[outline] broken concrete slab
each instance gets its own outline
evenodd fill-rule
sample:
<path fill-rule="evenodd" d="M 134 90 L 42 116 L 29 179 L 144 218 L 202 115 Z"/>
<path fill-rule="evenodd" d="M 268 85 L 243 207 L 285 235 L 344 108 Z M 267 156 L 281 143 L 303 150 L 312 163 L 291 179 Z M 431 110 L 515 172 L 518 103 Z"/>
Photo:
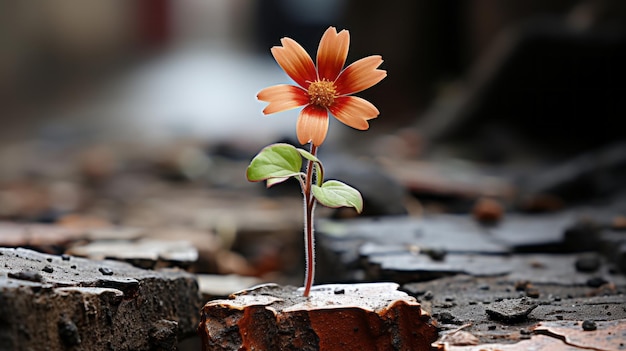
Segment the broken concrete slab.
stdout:
<path fill-rule="evenodd" d="M 392 255 L 376 254 L 364 258 L 366 271 L 371 279 L 390 279 L 405 283 L 412 281 L 421 281 L 436 277 L 457 274 L 467 274 L 479 277 L 484 276 L 504 276 L 513 281 L 532 281 L 538 284 L 546 283 L 567 285 L 586 286 L 593 279 L 600 279 L 620 285 L 626 285 L 626 276 L 613 274 L 609 264 L 601 264 L 595 272 L 582 272 L 577 270 L 576 263 L 585 254 L 552 255 L 546 254 L 523 254 L 502 256 L 498 255 L 473 255 L 447 254 L 444 259 L 437 260 L 427 255 L 410 253 L 396 253 Z"/>
<path fill-rule="evenodd" d="M 381 280 L 389 280 L 405 283 L 413 281 L 422 281 L 444 276 L 459 274 L 468 274 L 478 276 L 498 276 L 510 273 L 514 266 L 507 257 L 484 255 L 447 254 L 443 260 L 434 260 L 429 255 L 419 254 L 403 253 L 405 254 L 385 255 L 380 255 L 367 257 L 366 272 L 370 279 Z"/>
<path fill-rule="evenodd" d="M 198 281 L 200 293 L 203 295 L 203 301 L 207 301 L 218 298 L 224 298 L 236 291 L 239 291 L 253 287 L 262 283 L 261 279 L 255 277 L 243 276 L 231 274 L 227 275 L 207 274 L 195 274 Z"/>
<path fill-rule="evenodd" d="M 317 223 L 319 246 L 337 256 L 343 267 L 354 269 L 361 269 L 363 261 L 367 262 L 368 257 L 396 256 L 401 255 L 410 260 L 417 253 L 423 253 L 435 259 L 440 259 L 451 253 L 485 254 L 490 255 L 510 253 L 508 248 L 492 240 L 489 234 L 475 222 L 465 217 L 449 215 L 449 216 L 435 216 L 422 219 L 406 217 L 394 217 L 362 219 L 343 221 L 322 220 Z M 329 279 L 338 280 L 336 272 Z M 325 280 L 324 276 L 320 274 L 319 279 Z"/>
<path fill-rule="evenodd" d="M 368 219 L 358 219 L 341 223 L 329 221 L 320 221 L 317 227 L 321 236 L 336 240 L 358 240 L 386 245 L 404 245 L 410 247 L 442 249 L 448 252 L 463 253 L 506 254 L 510 250 L 505 246 L 493 241 L 484 228 L 467 216 L 445 215 L 439 215 L 422 218 L 402 217 L 391 217 Z"/>
<path fill-rule="evenodd" d="M 318 229 L 320 247 L 335 255 L 345 268 L 365 271 L 368 279 L 389 279 L 403 283 L 428 279 L 452 274 L 465 273 L 479 276 L 505 274 L 514 271 L 519 275 L 538 274 L 538 268 L 547 268 L 540 273 L 546 280 L 577 278 L 576 284 L 584 284 L 591 277 L 573 273 L 570 261 L 577 254 L 600 248 L 609 262 L 604 260 L 595 275 L 603 279 L 613 271 L 626 265 L 626 236 L 620 231 L 593 224 L 594 235 L 581 227 L 585 222 L 580 220 L 583 209 L 555 214 L 537 215 L 511 215 L 496 225 L 482 226 L 467 216 L 451 215 L 431 215 L 420 219 L 404 217 L 399 218 L 363 219 L 341 222 L 325 220 L 319 222 Z M 552 257 L 548 253 L 561 253 Z M 545 256 L 528 256 L 532 254 Z M 540 262 L 546 259 L 550 262 Z"/>
<path fill-rule="evenodd" d="M 220 265 L 224 260 L 218 260 L 219 253 L 230 252 L 224 246 L 230 243 L 227 235 L 219 236 L 211 229 L 198 229 L 181 226 L 164 225 L 157 228 L 143 228 L 127 226 L 115 226 L 108 224 L 93 227 L 82 222 L 81 217 L 54 224 L 22 223 L 14 222 L 0 222 L 0 247 L 24 247 L 51 254 L 68 254 L 96 259 L 111 259 L 124 261 L 141 268 L 179 267 L 192 271 L 200 271 L 213 273 L 222 272 Z M 233 231 L 232 236 L 237 235 Z"/>
<path fill-rule="evenodd" d="M 51 350 L 63 350 L 74 347 L 86 350 L 130 349 L 137 350 L 171 349 L 166 347 L 193 333 L 198 323 L 197 312 L 201 304 L 197 283 L 193 275 L 177 270 L 150 271 L 137 268 L 125 263 L 113 261 L 95 261 L 67 255 L 60 256 L 44 254 L 25 249 L 0 248 L 0 344 L 10 349 Z"/>
<path fill-rule="evenodd" d="M 233 294 L 226 300 L 209 301 L 202 310 L 202 321 L 198 330 L 203 340 L 203 350 L 313 350 L 430 350 L 430 345 L 437 337 L 436 327 L 430 323 L 430 316 L 423 314 L 420 305 L 410 296 L 397 290 L 398 285 L 391 283 L 373 284 L 339 284 L 315 286 L 309 297 L 302 296 L 302 292 L 293 287 L 283 287 L 273 284 L 260 286 Z"/>
<path fill-rule="evenodd" d="M 450 254 L 450 260 L 456 260 L 460 269 L 439 264 L 432 267 L 437 272 L 449 273 L 468 272 L 469 267 L 464 263 L 472 258 L 461 258 L 453 254 L 483 255 L 487 261 L 492 259 L 486 256 L 497 255 L 505 255 L 515 252 L 525 252 L 538 249 L 545 251 L 554 251 L 563 247 L 564 233 L 567 227 L 573 223 L 575 215 L 571 213 L 564 214 L 542 216 L 537 219 L 522 215 L 507 216 L 505 220 L 494 226 L 482 226 L 467 216 L 451 215 L 434 215 L 421 218 L 398 217 L 379 219 L 362 219 L 342 222 L 332 221 L 320 221 L 317 227 L 321 245 L 340 256 L 340 260 L 347 265 L 353 265 L 362 257 L 374 264 L 381 264 L 383 270 L 389 267 L 405 266 L 410 262 L 423 260 L 414 254 L 420 252 L 428 253 L 434 249 L 446 254 Z M 504 274 L 507 270 L 488 263 L 479 270 L 485 274 Z M 394 256 L 385 259 L 381 256 Z M 424 258 L 426 264 L 430 262 Z M 492 267 L 491 271 L 485 268 Z"/>
<path fill-rule="evenodd" d="M 507 323 L 515 323 L 526 320 L 531 312 L 539 305 L 525 297 L 524 298 L 514 299 L 507 299 L 495 302 L 485 308 L 485 311 L 491 319 Z"/>
<path fill-rule="evenodd" d="M 563 213 L 536 215 L 532 216 L 532 220 L 529 215 L 511 214 L 507 215 L 506 219 L 498 223 L 498 225 L 487 227 L 486 230 L 491 234 L 494 241 L 517 252 L 560 251 L 563 244 L 565 230 L 574 223 L 577 217 L 573 212 L 564 212 Z"/>
<path fill-rule="evenodd" d="M 53 224 L 14 222 L 5 221 L 0 223 L 0 247 L 23 247 L 32 248 L 40 252 L 55 254 L 65 253 L 68 247 L 79 245 L 85 245 L 85 242 L 107 242 L 114 241 L 119 242 L 124 241 L 130 243 L 153 234 L 144 228 L 114 226 L 109 223 L 101 223 L 97 227 L 80 223 L 83 219 L 72 218 L 74 219 L 62 219 L 59 223 Z"/>
<path fill-rule="evenodd" d="M 58 254 L 62 253 L 69 243 L 74 242 L 79 239 L 84 237 L 84 230 L 77 228 L 69 228 L 56 225 L 34 223 L 0 222 L 0 247 L 28 247 L 35 248 L 39 251 Z"/>
<path fill-rule="evenodd" d="M 189 241 L 181 240 L 170 240 L 141 239 L 133 241 L 121 240 L 106 240 L 96 241 L 83 245 L 77 245 L 72 247 L 66 251 L 67 254 L 84 257 L 97 260 L 109 259 L 113 259 L 130 263 L 138 267 L 148 269 L 152 269 L 156 267 L 176 267 L 187 268 L 197 261 L 198 257 L 198 251 Z"/>

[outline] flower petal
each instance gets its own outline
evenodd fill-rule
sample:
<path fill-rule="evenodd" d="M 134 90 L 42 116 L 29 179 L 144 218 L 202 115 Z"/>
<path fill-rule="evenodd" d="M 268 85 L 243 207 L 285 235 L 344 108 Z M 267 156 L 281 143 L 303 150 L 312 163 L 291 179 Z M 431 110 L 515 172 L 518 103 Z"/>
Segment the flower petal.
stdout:
<path fill-rule="evenodd" d="M 307 92 L 301 88 L 291 85 L 275 85 L 261 90 L 257 95 L 257 99 L 262 101 L 269 102 L 263 111 L 264 114 L 271 114 L 288 110 L 308 104 L 309 100 Z"/>
<path fill-rule="evenodd" d="M 282 38 L 281 42 L 283 46 L 276 46 L 271 48 L 271 52 L 279 65 L 295 82 L 304 88 L 308 88 L 309 82 L 315 81 L 317 79 L 317 75 L 314 63 L 308 53 L 295 41 L 289 38 Z"/>
<path fill-rule="evenodd" d="M 334 103 L 329 109 L 331 113 L 341 122 L 353 128 L 360 130 L 365 130 L 369 128 L 368 120 L 378 117 L 379 113 L 378 109 L 372 104 L 366 100 L 355 96 L 343 96 L 337 98 Z"/>
<path fill-rule="evenodd" d="M 347 95 L 359 92 L 368 88 L 376 84 L 386 77 L 386 71 L 377 69 L 383 61 L 381 56 L 377 55 L 373 55 L 359 60 L 346 67 L 346 69 L 341 72 L 335 83 L 338 95 Z"/>
<path fill-rule="evenodd" d="M 300 143 L 303 145 L 311 141 L 315 146 L 321 145 L 325 139 L 328 129 L 328 112 L 326 108 L 322 108 L 314 105 L 307 105 L 301 112 L 298 118 L 296 127 L 297 137 Z"/>
<path fill-rule="evenodd" d="M 345 29 L 338 33 L 334 27 L 329 27 L 323 35 L 320 41 L 317 54 L 317 58 L 318 78 L 333 81 L 337 78 L 345 63 L 348 53 L 350 38 L 349 32 Z"/>

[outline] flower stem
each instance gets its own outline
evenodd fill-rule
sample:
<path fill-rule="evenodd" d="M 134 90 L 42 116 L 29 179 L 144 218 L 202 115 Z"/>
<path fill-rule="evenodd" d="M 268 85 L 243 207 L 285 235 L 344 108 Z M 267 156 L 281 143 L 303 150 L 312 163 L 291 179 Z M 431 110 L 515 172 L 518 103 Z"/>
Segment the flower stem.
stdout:
<path fill-rule="evenodd" d="M 311 187 L 312 187 L 314 173 L 313 170 L 315 166 L 313 161 L 309 160 L 307 164 L 305 183 L 303 190 L 304 197 L 305 237 L 305 258 L 306 264 L 305 279 L 304 296 L 308 298 L 313 283 L 315 271 L 315 252 L 313 226 L 313 213 L 315 205 L 315 199 L 312 195 Z M 310 149 L 310 153 L 315 156 L 317 152 L 317 147 L 311 143 Z"/>

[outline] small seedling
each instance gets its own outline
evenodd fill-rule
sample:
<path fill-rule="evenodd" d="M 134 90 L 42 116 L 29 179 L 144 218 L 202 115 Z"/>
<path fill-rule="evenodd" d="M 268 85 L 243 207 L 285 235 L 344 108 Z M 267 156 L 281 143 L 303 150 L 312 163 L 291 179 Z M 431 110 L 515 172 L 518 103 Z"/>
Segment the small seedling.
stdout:
<path fill-rule="evenodd" d="M 328 128 L 330 114 L 343 123 L 358 130 L 367 130 L 369 126 L 368 120 L 378 117 L 379 111 L 372 103 L 352 95 L 376 84 L 386 77 L 386 71 L 378 69 L 383 61 L 381 56 L 373 55 L 359 60 L 343 69 L 348 53 L 350 37 L 348 30 L 343 30 L 338 33 L 334 27 L 329 27 L 322 36 L 318 49 L 316 64 L 302 47 L 295 41 L 289 38 L 280 39 L 282 46 L 276 46 L 271 49 L 272 54 L 280 66 L 297 85 L 276 85 L 261 90 L 256 97 L 260 100 L 269 103 L 262 112 L 266 114 L 271 114 L 296 108 L 303 107 L 297 121 L 296 132 L 298 141 L 303 145 L 310 144 L 309 151 L 286 144 L 272 144 L 261 150 L 252 160 L 247 169 L 247 179 L 253 182 L 266 181 L 267 188 L 293 177 L 300 183 L 304 199 L 304 223 L 306 268 L 304 296 L 309 296 L 314 277 L 315 261 L 313 223 L 314 209 L 317 202 L 330 208 L 345 207 L 353 207 L 358 213 L 362 212 L 363 202 L 362 197 L 358 190 L 337 180 L 324 180 L 324 169 L 322 163 L 317 157 L 317 149 L 325 140 Z M 307 164 L 303 172 L 303 161 Z"/>

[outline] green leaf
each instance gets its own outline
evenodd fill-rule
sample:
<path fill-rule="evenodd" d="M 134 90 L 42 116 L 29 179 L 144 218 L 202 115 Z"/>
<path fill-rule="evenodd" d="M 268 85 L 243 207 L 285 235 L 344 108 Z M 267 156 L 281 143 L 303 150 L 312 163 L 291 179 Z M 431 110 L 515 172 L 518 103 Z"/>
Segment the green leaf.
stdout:
<path fill-rule="evenodd" d="M 267 185 L 266 183 L 267 188 L 273 187 L 272 186 L 283 182 L 290 178 L 291 177 L 281 177 L 279 178 L 271 178 L 267 179 Z"/>
<path fill-rule="evenodd" d="M 334 180 L 330 180 L 323 183 L 322 187 L 315 185 L 312 186 L 312 192 L 317 201 L 325 206 L 334 208 L 341 207 L 354 207 L 358 213 L 361 213 L 363 208 L 363 200 L 359 191 L 354 188 L 339 181 Z"/>
<path fill-rule="evenodd" d="M 301 155 L 304 158 L 311 161 L 316 162 L 320 162 L 320 160 L 315 156 L 309 152 L 303 149 L 299 148 L 297 148 L 297 150 Z"/>
<path fill-rule="evenodd" d="M 323 182 L 324 174 L 322 164 L 320 160 L 314 155 L 304 149 L 298 148 L 297 150 L 301 155 L 304 158 L 314 163 L 314 168 L 316 175 L 315 179 L 316 179 L 318 184 L 316 185 L 321 185 L 322 180 Z"/>
<path fill-rule="evenodd" d="M 321 186 L 324 178 L 323 166 L 322 168 L 321 162 L 318 162 L 314 164 L 316 175 L 315 179 L 318 186 Z"/>
<path fill-rule="evenodd" d="M 249 181 L 256 182 L 274 178 L 284 178 L 283 181 L 292 176 L 296 176 L 301 174 L 302 158 L 300 154 L 294 146 L 287 144 L 272 144 L 261 150 L 253 159 L 247 169 L 247 178 Z M 273 181 L 269 186 L 277 183 L 281 181 Z"/>

